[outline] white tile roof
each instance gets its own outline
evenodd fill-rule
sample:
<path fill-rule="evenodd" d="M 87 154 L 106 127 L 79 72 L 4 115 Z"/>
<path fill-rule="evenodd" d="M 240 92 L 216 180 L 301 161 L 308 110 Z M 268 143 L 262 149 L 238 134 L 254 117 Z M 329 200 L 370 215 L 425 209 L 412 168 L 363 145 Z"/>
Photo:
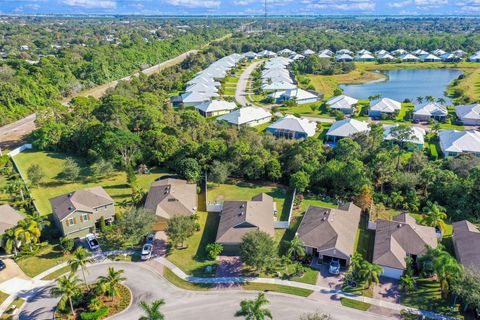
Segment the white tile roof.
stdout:
<path fill-rule="evenodd" d="M 437 49 L 432 52 L 434 55 L 440 56 L 446 53 L 444 50 L 440 49 Z"/>
<path fill-rule="evenodd" d="M 378 57 L 379 60 L 391 60 L 395 59 L 395 57 L 388 53 L 380 55 Z"/>
<path fill-rule="evenodd" d="M 264 50 L 260 52 L 259 51 L 258 56 L 265 57 L 275 57 L 277 54 L 274 52 L 268 50 Z"/>
<path fill-rule="evenodd" d="M 187 92 L 181 95 L 183 104 L 184 103 L 199 103 L 210 100 L 212 97 L 216 97 L 220 96 L 216 93 L 210 92 Z"/>
<path fill-rule="evenodd" d="M 347 49 L 342 49 L 338 51 L 337 50 L 337 55 L 344 55 L 342 54 L 352 55 L 353 53 L 353 52 Z"/>
<path fill-rule="evenodd" d="M 464 119 L 475 120 L 480 120 L 480 103 L 475 103 L 477 104 L 465 105 L 460 105 L 456 106 L 456 113 L 458 117 L 462 120 Z"/>
<path fill-rule="evenodd" d="M 424 145 L 424 139 L 426 132 L 423 128 L 414 126 L 411 126 L 412 132 L 412 139 L 408 140 L 408 142 Z M 384 139 L 387 140 L 396 140 L 396 138 L 391 134 L 391 130 L 399 125 L 397 124 L 393 125 L 385 125 L 383 126 L 384 130 Z"/>
<path fill-rule="evenodd" d="M 412 54 L 420 56 L 421 55 L 426 55 L 430 53 L 421 49 L 418 49 L 414 51 L 413 50 Z"/>
<path fill-rule="evenodd" d="M 407 54 L 401 55 L 400 58 L 402 60 L 418 60 L 420 59 L 416 56 L 412 54 L 408 53 Z"/>
<path fill-rule="evenodd" d="M 367 55 L 372 55 L 372 52 L 369 51 L 365 49 L 363 49 L 359 51 L 358 54 L 360 55 L 369 54 Z"/>
<path fill-rule="evenodd" d="M 218 88 L 213 84 L 215 83 L 207 83 L 209 84 L 203 83 L 197 83 L 188 86 L 185 91 L 188 92 L 212 92 L 216 93 L 218 92 Z"/>
<path fill-rule="evenodd" d="M 334 54 L 331 50 L 327 49 L 323 50 L 318 54 L 321 55 L 332 56 Z"/>
<path fill-rule="evenodd" d="M 306 55 L 311 55 L 315 54 L 315 51 L 314 51 L 310 49 L 306 49 L 303 53 L 303 55 L 308 56 Z"/>
<path fill-rule="evenodd" d="M 343 54 L 337 55 L 336 58 L 337 61 L 342 60 L 353 60 L 353 57 L 350 55 L 345 53 Z"/>
<path fill-rule="evenodd" d="M 371 112 L 372 111 L 376 111 L 386 113 L 393 113 L 401 110 L 401 102 L 399 102 L 389 98 L 382 98 L 382 99 L 370 107 Z"/>
<path fill-rule="evenodd" d="M 446 107 L 436 102 L 428 102 L 427 104 L 415 106 L 414 115 L 437 116 L 445 116 L 449 113 L 448 112 Z"/>
<path fill-rule="evenodd" d="M 385 50 L 380 50 L 375 53 L 380 56 L 383 55 L 389 54 L 389 52 Z"/>
<path fill-rule="evenodd" d="M 271 114 L 262 108 L 256 107 L 243 107 L 225 115 L 219 117 L 217 120 L 222 121 L 220 120 L 226 121 L 232 124 L 239 125 L 245 124 L 250 122 L 259 120 L 271 117 Z"/>
<path fill-rule="evenodd" d="M 237 106 L 234 102 L 230 102 L 221 100 L 214 100 L 210 101 L 206 101 L 194 107 L 206 113 L 207 112 L 212 112 L 229 110 L 233 110 L 237 108 Z"/>
<path fill-rule="evenodd" d="M 480 60 L 480 53 L 477 53 L 473 55 L 468 58 L 469 61 L 476 61 Z"/>
<path fill-rule="evenodd" d="M 316 130 L 317 124 L 314 122 L 304 118 L 299 118 L 292 115 L 286 115 L 268 127 L 269 128 L 288 130 L 298 132 L 306 133 L 310 137 L 314 135 Z"/>
<path fill-rule="evenodd" d="M 305 56 L 300 54 L 295 54 L 290 56 L 289 55 L 289 59 L 294 60 L 292 61 L 300 60 L 305 58 Z"/>
<path fill-rule="evenodd" d="M 393 50 L 392 54 L 399 55 L 403 55 L 408 53 L 409 52 L 403 49 L 398 49 L 394 51 Z"/>
<path fill-rule="evenodd" d="M 364 54 L 360 54 L 354 57 L 356 58 L 353 59 L 358 60 L 371 60 L 375 59 L 375 57 L 369 53 L 362 53 Z"/>
<path fill-rule="evenodd" d="M 291 55 L 296 53 L 296 52 L 291 50 L 287 48 L 284 49 L 278 52 L 278 54 L 283 55 Z"/>
<path fill-rule="evenodd" d="M 277 82 L 268 83 L 263 85 L 262 86 L 262 90 L 284 90 L 295 89 L 296 87 L 297 86 L 293 84 L 285 81 L 279 81 Z"/>
<path fill-rule="evenodd" d="M 326 103 L 330 108 L 335 109 L 352 109 L 354 105 L 358 103 L 358 100 L 354 98 L 344 95 L 339 95 L 341 96 L 336 96 L 329 99 Z"/>
<path fill-rule="evenodd" d="M 330 57 L 332 56 L 327 54 L 323 52 L 318 55 L 319 58 L 323 58 L 327 59 L 332 58 Z"/>
<path fill-rule="evenodd" d="M 468 131 L 446 130 L 439 133 L 440 146 L 443 152 L 455 152 L 453 153 L 469 152 L 480 153 L 480 132 L 475 130 Z"/>
<path fill-rule="evenodd" d="M 433 54 L 431 54 L 427 53 L 429 54 L 420 55 L 419 59 L 422 61 L 429 61 L 427 60 L 434 61 L 440 61 L 441 59 L 435 55 Z"/>
<path fill-rule="evenodd" d="M 361 121 L 351 118 L 338 121 L 334 122 L 327 132 L 327 136 L 348 137 L 361 132 L 369 131 L 370 129 L 367 122 Z"/>
<path fill-rule="evenodd" d="M 317 98 L 317 96 L 307 91 L 297 88 L 293 88 L 295 89 L 290 89 L 283 91 L 276 92 L 270 95 L 271 97 L 276 98 L 284 97 L 285 99 L 289 100 L 294 98 L 299 101 L 304 100 L 310 99 Z"/>

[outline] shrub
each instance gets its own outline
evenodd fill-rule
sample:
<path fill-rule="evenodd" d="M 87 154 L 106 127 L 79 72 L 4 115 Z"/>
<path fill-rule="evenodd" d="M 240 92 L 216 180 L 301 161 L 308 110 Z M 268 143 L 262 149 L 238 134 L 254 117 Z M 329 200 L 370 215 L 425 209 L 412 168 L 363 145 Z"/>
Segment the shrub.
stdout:
<path fill-rule="evenodd" d="M 218 255 L 223 251 L 223 247 L 221 244 L 217 243 L 211 243 L 206 246 L 206 250 L 208 255 L 210 259 L 215 260 Z"/>
<path fill-rule="evenodd" d="M 93 312 L 84 312 L 80 314 L 80 318 L 83 320 L 95 320 L 100 319 L 108 315 L 109 311 L 109 308 L 105 306 L 104 306 Z"/>

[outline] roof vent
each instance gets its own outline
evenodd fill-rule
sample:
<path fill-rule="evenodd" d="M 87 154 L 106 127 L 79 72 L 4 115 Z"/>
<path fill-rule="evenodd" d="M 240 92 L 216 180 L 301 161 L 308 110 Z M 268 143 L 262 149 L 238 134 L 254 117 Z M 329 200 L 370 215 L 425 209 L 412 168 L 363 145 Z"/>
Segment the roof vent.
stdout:
<path fill-rule="evenodd" d="M 245 208 L 245 204 L 241 204 L 240 208 Z"/>
<path fill-rule="evenodd" d="M 401 228 L 402 226 L 401 222 L 400 224 L 397 225 L 397 228 Z"/>
<path fill-rule="evenodd" d="M 74 193 L 68 193 L 67 197 L 68 195 L 69 199 L 73 194 Z"/>
<path fill-rule="evenodd" d="M 68 209 L 70 212 L 73 208 L 69 206 Z"/>
<path fill-rule="evenodd" d="M 243 216 L 244 214 L 244 212 L 242 210 L 239 214 L 239 216 Z"/>
<path fill-rule="evenodd" d="M 322 221 L 326 221 L 327 219 L 328 218 L 324 217 L 323 216 Z"/>

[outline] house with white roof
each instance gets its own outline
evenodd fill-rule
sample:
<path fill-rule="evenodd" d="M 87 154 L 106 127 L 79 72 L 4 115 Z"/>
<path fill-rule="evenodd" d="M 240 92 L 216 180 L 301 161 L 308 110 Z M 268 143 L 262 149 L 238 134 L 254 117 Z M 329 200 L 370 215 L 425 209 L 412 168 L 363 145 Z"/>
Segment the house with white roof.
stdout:
<path fill-rule="evenodd" d="M 212 92 L 187 92 L 181 95 L 182 102 L 184 106 L 195 106 L 200 104 L 206 101 L 208 101 L 215 97 L 219 97 L 220 96 L 216 93 Z"/>
<path fill-rule="evenodd" d="M 316 122 L 310 121 L 304 118 L 299 118 L 292 115 L 286 115 L 268 127 L 267 126 L 266 131 L 271 133 L 278 138 L 295 139 L 300 139 L 314 136 L 317 126 Z"/>
<path fill-rule="evenodd" d="M 375 57 L 369 53 L 362 53 L 364 54 L 360 54 L 356 56 L 355 56 L 354 60 L 357 61 L 374 61 L 375 59 Z"/>
<path fill-rule="evenodd" d="M 359 53 L 357 54 L 361 55 L 368 54 L 368 55 L 372 55 L 372 52 L 369 51 L 365 49 L 363 49 L 357 52 Z"/>
<path fill-rule="evenodd" d="M 383 54 L 379 55 L 377 57 L 378 60 L 394 60 L 395 58 L 394 56 L 388 53 Z"/>
<path fill-rule="evenodd" d="M 440 56 L 446 53 L 447 52 L 441 49 L 437 49 L 432 52 L 432 53 L 437 56 Z"/>
<path fill-rule="evenodd" d="M 401 55 L 399 58 L 404 62 L 415 62 L 419 61 L 419 58 L 413 54 L 407 53 L 408 54 Z"/>
<path fill-rule="evenodd" d="M 195 106 L 195 109 L 202 115 L 206 117 L 209 117 L 222 115 L 228 113 L 233 110 L 237 108 L 237 106 L 234 102 L 230 102 L 222 100 L 214 100 L 210 101 L 206 101 L 200 104 Z"/>
<path fill-rule="evenodd" d="M 403 49 L 398 49 L 396 50 L 395 50 L 391 53 L 394 55 L 399 56 L 404 55 L 408 53 L 409 52 Z"/>
<path fill-rule="evenodd" d="M 303 53 L 304 56 L 309 56 L 315 54 L 315 51 L 314 51 L 310 49 L 306 49 Z"/>
<path fill-rule="evenodd" d="M 257 58 L 257 54 L 255 52 L 251 51 L 248 52 L 244 54 L 245 58 L 250 59 L 248 60 L 253 60 Z"/>
<path fill-rule="evenodd" d="M 428 53 L 419 56 L 420 61 L 425 62 L 437 62 L 441 61 L 441 59 L 435 55 L 433 54 Z"/>
<path fill-rule="evenodd" d="M 353 52 L 347 49 L 342 49 L 338 51 L 335 53 L 338 55 L 346 54 L 349 55 L 353 55 Z"/>
<path fill-rule="evenodd" d="M 350 114 L 354 113 L 356 108 L 355 108 L 358 102 L 358 100 L 354 98 L 344 95 L 339 95 L 341 96 L 336 96 L 329 99 L 326 103 L 326 104 L 330 109 L 342 111 L 345 114 Z"/>
<path fill-rule="evenodd" d="M 440 147 L 445 157 L 454 157 L 459 155 L 463 153 L 470 153 L 480 157 L 480 131 L 472 130 L 463 131 L 451 130 L 444 130 L 439 132 L 439 141 Z"/>
<path fill-rule="evenodd" d="M 480 62 L 480 52 L 478 52 L 468 58 L 468 61 L 471 62 Z"/>
<path fill-rule="evenodd" d="M 460 105 L 456 106 L 456 113 L 457 117 L 461 120 L 464 125 L 480 126 L 480 103 L 475 103 L 477 104 L 465 105 Z"/>
<path fill-rule="evenodd" d="M 221 116 L 216 119 L 219 121 L 225 121 L 233 125 L 239 126 L 248 126 L 253 127 L 270 121 L 272 116 L 271 114 L 262 108 L 256 107 L 243 107 L 229 113 Z"/>
<path fill-rule="evenodd" d="M 353 57 L 351 55 L 344 53 L 345 54 L 341 54 L 336 56 L 336 60 L 342 62 L 349 62 L 353 61 Z"/>
<path fill-rule="evenodd" d="M 326 136 L 326 140 L 334 143 L 341 139 L 346 137 L 350 137 L 356 134 L 364 132 L 368 132 L 370 129 L 367 122 L 358 120 L 351 118 L 338 121 L 334 122 L 327 132 Z"/>
<path fill-rule="evenodd" d="M 383 98 L 374 104 L 370 107 L 368 115 L 371 117 L 381 117 L 382 114 L 394 114 L 400 111 L 401 109 L 401 102 L 399 102 L 389 98 Z"/>
<path fill-rule="evenodd" d="M 430 53 L 421 49 L 418 49 L 414 51 L 411 53 L 418 56 L 425 55 L 429 54 Z"/>
<path fill-rule="evenodd" d="M 442 121 L 448 116 L 448 112 L 446 107 L 436 102 L 429 102 L 423 105 L 419 105 L 415 106 L 413 116 L 413 120 L 420 121 L 427 121 L 431 119 Z"/>
<path fill-rule="evenodd" d="M 323 55 L 330 56 L 330 57 L 334 55 L 334 52 L 328 49 L 324 49 L 326 50 L 322 50 L 319 54 L 319 55 Z"/>
<path fill-rule="evenodd" d="M 305 90 L 297 88 L 287 90 L 275 92 L 269 95 L 269 97 L 273 98 L 277 103 L 281 103 L 282 101 L 295 100 L 298 104 L 302 104 L 313 103 L 318 101 L 318 96 Z"/>
<path fill-rule="evenodd" d="M 456 55 L 457 56 L 462 57 L 466 55 L 467 53 L 464 51 L 460 49 L 453 51 L 452 53 Z"/>
<path fill-rule="evenodd" d="M 215 83 L 197 83 L 187 86 L 187 87 L 185 91 L 188 92 L 211 92 L 218 93 L 218 88 L 213 84 Z"/>
<path fill-rule="evenodd" d="M 293 61 L 300 60 L 304 59 L 306 57 L 303 55 L 299 54 L 295 54 L 290 56 L 289 55 L 289 59 Z"/>
<path fill-rule="evenodd" d="M 264 50 L 260 52 L 257 55 L 257 56 L 265 58 L 269 58 L 276 57 L 277 55 L 276 53 L 268 50 Z"/>
<path fill-rule="evenodd" d="M 426 132 L 423 128 L 415 126 L 410 126 L 411 130 L 411 138 L 404 142 L 406 142 L 410 144 L 415 146 L 417 149 L 423 149 Z M 396 141 L 397 139 L 393 133 L 392 135 L 392 129 L 398 127 L 398 123 L 394 125 L 385 125 L 383 126 L 384 132 L 383 137 L 384 135 L 384 140 L 389 141 Z"/>
<path fill-rule="evenodd" d="M 441 55 L 440 54 L 440 59 L 445 62 L 457 62 L 462 60 L 461 57 L 458 56 L 452 53 L 445 53 Z"/>
<path fill-rule="evenodd" d="M 331 59 L 331 55 L 329 55 L 325 53 L 321 52 L 323 53 L 318 54 L 318 57 L 321 59 Z"/>
<path fill-rule="evenodd" d="M 279 55 L 286 56 L 290 56 L 294 54 L 296 54 L 296 52 L 291 50 L 287 48 L 284 49 L 278 52 Z"/>
<path fill-rule="evenodd" d="M 290 83 L 286 81 L 279 81 L 277 82 L 267 83 L 262 85 L 262 90 L 267 92 L 270 91 L 283 91 L 288 90 L 295 89 L 298 87 L 294 84 Z"/>
<path fill-rule="evenodd" d="M 389 54 L 391 53 L 387 51 L 382 49 L 382 50 L 377 51 L 376 54 L 378 56 L 382 56 L 388 54 Z"/>

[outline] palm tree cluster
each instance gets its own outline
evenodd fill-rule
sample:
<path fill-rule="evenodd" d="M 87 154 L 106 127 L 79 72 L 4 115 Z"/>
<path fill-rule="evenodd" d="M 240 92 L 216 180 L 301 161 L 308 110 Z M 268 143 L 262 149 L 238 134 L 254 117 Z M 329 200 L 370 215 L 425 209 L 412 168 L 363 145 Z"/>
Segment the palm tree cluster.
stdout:
<path fill-rule="evenodd" d="M 357 252 L 353 254 L 351 259 L 350 268 L 346 278 L 350 277 L 357 281 L 361 282 L 365 282 L 366 288 L 370 288 L 373 283 L 378 285 L 380 276 L 383 272 L 382 267 L 376 264 L 371 263 L 363 258 L 363 256 Z"/>
<path fill-rule="evenodd" d="M 42 227 L 47 225 L 50 223 L 37 213 L 24 219 L 18 222 L 17 226 L 7 230 L 2 238 L 2 246 L 5 250 L 8 255 L 12 253 L 16 256 L 19 250 L 24 246 L 28 246 L 30 252 L 33 252 L 39 240 L 41 235 Z"/>
<path fill-rule="evenodd" d="M 264 293 L 259 293 L 256 299 L 252 300 L 242 300 L 240 304 L 240 310 L 235 313 L 235 317 L 243 316 L 247 320 L 263 320 L 267 318 L 272 319 L 272 313 L 268 308 L 264 307 L 270 303 L 266 297 Z"/>
<path fill-rule="evenodd" d="M 88 285 L 86 277 L 87 267 L 92 261 L 91 253 L 83 247 L 79 247 L 74 253 L 69 260 L 68 263 L 71 269 L 70 273 L 61 277 L 57 280 L 57 286 L 51 289 L 51 294 L 57 297 L 61 297 L 59 304 L 59 309 L 64 311 L 68 301 L 71 314 L 75 316 L 75 308 L 74 301 L 86 292 L 85 291 L 94 293 L 97 295 L 104 295 L 111 298 L 112 300 L 119 294 L 118 285 L 127 279 L 121 275 L 125 272 L 122 270 L 116 270 L 112 267 L 108 267 L 106 276 L 99 276 L 94 286 L 95 290 L 91 291 L 91 287 Z M 76 274 L 79 269 L 82 271 L 83 279 L 83 285 L 80 283 L 82 282 Z"/>

